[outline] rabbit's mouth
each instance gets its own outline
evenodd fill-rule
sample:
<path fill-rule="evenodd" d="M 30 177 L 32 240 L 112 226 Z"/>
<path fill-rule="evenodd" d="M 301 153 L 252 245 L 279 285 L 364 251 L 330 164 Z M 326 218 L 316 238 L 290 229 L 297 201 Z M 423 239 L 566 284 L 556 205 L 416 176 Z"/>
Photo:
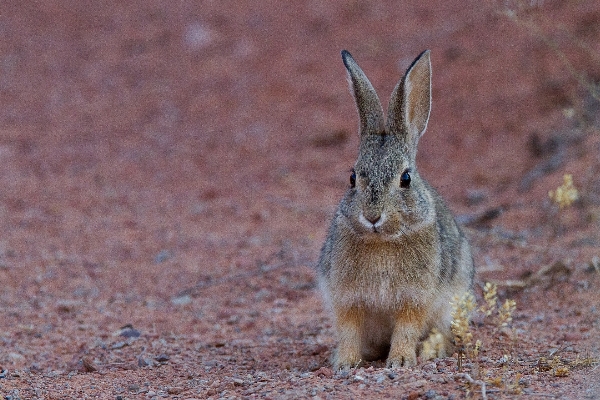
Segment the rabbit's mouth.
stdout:
<path fill-rule="evenodd" d="M 364 236 L 365 235 L 379 238 L 379 239 L 387 237 L 394 237 L 397 233 L 397 229 L 393 229 L 391 222 L 387 215 L 383 213 L 376 218 L 367 218 L 361 213 L 358 218 L 360 230 Z"/>
<path fill-rule="evenodd" d="M 416 230 L 422 229 L 422 224 L 413 225 L 402 223 L 394 215 L 390 216 L 384 212 L 378 219 L 369 220 L 361 213 L 358 218 L 357 224 L 354 224 L 354 231 L 360 234 L 365 238 L 371 237 L 370 238 L 378 240 L 396 240 L 400 237 L 405 236 Z"/>

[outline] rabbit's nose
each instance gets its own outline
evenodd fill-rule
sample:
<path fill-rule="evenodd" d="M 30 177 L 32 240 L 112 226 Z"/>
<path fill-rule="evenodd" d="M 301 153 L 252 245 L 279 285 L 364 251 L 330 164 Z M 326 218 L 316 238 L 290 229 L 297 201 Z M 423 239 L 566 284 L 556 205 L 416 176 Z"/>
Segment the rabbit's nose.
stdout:
<path fill-rule="evenodd" d="M 382 215 L 378 213 L 374 213 L 372 214 L 365 214 L 364 216 L 367 221 L 374 225 L 380 220 L 381 216 Z"/>

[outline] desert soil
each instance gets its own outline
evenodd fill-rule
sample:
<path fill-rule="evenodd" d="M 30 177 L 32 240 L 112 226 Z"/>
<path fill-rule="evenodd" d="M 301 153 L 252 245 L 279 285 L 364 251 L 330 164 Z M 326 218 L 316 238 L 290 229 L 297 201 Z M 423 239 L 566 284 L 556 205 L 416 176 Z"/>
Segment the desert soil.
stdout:
<path fill-rule="evenodd" d="M 58 1 L 30 2 L 8 0 L 0 8 L 0 393 L 3 399 L 397 398 L 402 399 L 513 398 L 600 399 L 600 157 L 600 1 L 363 1 L 338 2 L 220 1 Z M 457 357 L 421 361 L 417 367 L 391 370 L 378 360 L 342 374 L 333 372 L 330 358 L 337 338 L 316 286 L 314 267 L 332 212 L 345 189 L 358 146 L 357 117 L 340 56 L 342 48 L 352 52 L 384 100 L 413 58 L 427 47 L 433 52 L 433 109 L 428 129 L 420 144 L 418 163 L 421 172 L 445 197 L 473 244 L 478 302 L 485 282 L 498 283 L 498 302 L 515 299 L 517 306 L 507 327 L 476 312 L 470 329 L 483 346 L 458 369 Z M 561 185 L 565 174 L 571 174 L 580 199 L 561 209 L 547 194 Z"/>

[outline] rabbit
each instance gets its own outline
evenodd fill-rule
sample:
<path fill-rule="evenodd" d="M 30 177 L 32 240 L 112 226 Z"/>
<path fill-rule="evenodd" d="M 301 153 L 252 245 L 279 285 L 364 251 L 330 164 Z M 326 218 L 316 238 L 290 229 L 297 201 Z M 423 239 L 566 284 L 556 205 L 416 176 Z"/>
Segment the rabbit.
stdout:
<path fill-rule="evenodd" d="M 444 342 L 438 352 L 438 357 L 443 357 L 453 352 L 453 336 L 450 329 L 452 298 L 472 292 L 474 268 L 469 244 L 440 195 L 421 177 L 415 163 L 417 145 L 427 126 L 431 107 L 431 67 L 429 50 L 424 51 L 414 61 L 393 91 L 385 121 L 380 101 L 371 83 L 348 51 L 343 50 L 342 57 L 358 110 L 360 141 L 358 158 L 350 174 L 350 184 L 333 217 L 317 266 L 317 279 L 326 303 L 332 309 L 339 342 L 332 361 L 335 370 L 347 370 L 364 362 L 386 358 L 386 367 L 393 368 L 415 366 L 420 343 L 435 329 L 443 335 Z"/>

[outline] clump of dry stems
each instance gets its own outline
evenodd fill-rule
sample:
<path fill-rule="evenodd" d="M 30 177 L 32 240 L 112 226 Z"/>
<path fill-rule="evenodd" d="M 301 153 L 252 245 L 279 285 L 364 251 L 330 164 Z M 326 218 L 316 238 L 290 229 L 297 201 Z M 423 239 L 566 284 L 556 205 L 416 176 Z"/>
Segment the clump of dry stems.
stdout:
<path fill-rule="evenodd" d="M 536 367 L 537 371 L 542 372 L 549 372 L 556 377 L 567 377 L 573 369 L 585 368 L 597 366 L 599 363 L 598 359 L 588 356 L 582 358 L 578 355 L 575 360 L 571 361 L 561 359 L 558 355 L 554 355 L 551 359 L 544 357 L 540 357 L 537 362 Z"/>
<path fill-rule="evenodd" d="M 476 377 L 480 375 L 477 359 L 482 344 L 480 340 L 474 340 L 474 335 L 470 328 L 470 315 L 477 307 L 474 297 L 468 294 L 460 298 L 455 298 L 453 302 L 452 323 L 451 328 L 458 351 L 458 368 L 461 372 L 464 359 L 475 361 L 472 367 Z M 496 283 L 486 283 L 483 287 L 483 303 L 477 310 L 483 314 L 485 319 L 491 319 L 495 328 L 495 333 L 506 332 L 511 326 L 516 305 L 516 300 L 506 299 L 502 304 L 498 298 Z M 465 379 L 470 391 L 473 385 L 479 385 L 483 399 L 487 398 L 486 391 L 486 385 L 503 388 L 506 393 L 517 395 L 523 392 L 521 379 L 523 375 L 519 373 L 513 374 L 507 369 L 512 357 L 506 353 L 500 360 L 504 360 L 506 374 L 502 376 L 489 376 L 484 379 L 474 379 L 467 373 L 458 374 Z M 561 359 L 557 354 L 550 358 L 540 357 L 534 368 L 539 372 L 549 372 L 556 377 L 567 377 L 573 369 L 597 366 L 600 361 L 591 357 L 578 357 L 572 361 Z M 513 339 L 517 334 L 512 330 Z"/>
<path fill-rule="evenodd" d="M 452 315 L 453 319 L 451 327 L 458 353 L 458 368 L 461 372 L 464 359 L 476 360 L 483 343 L 479 340 L 474 340 L 473 333 L 470 328 L 470 317 L 473 311 L 477 308 L 477 304 L 472 294 L 467 294 L 460 298 L 455 298 L 452 303 L 453 307 Z M 498 329 L 508 327 L 512 321 L 512 316 L 516 306 L 516 301 L 508 299 L 498 308 L 497 285 L 490 283 L 486 283 L 483 288 L 483 296 L 484 304 L 478 308 L 485 318 L 493 317 Z M 494 379 L 488 381 L 484 380 L 474 380 L 467 374 L 463 374 L 470 384 L 476 383 L 481 386 L 482 396 L 485 396 L 486 384 L 499 385 Z M 510 393 L 519 393 L 517 380 L 517 384 L 508 389 Z M 478 364 L 474 363 L 475 370 L 478 371 Z M 504 356 L 508 360 L 510 356 Z M 469 377 L 473 382 L 469 381 Z"/>
<path fill-rule="evenodd" d="M 456 296 L 452 302 L 452 316 L 451 329 L 454 336 L 455 345 L 458 350 L 458 366 L 460 371 L 462 368 L 462 361 L 464 357 L 470 358 L 477 357 L 481 344 L 479 340 L 473 343 L 473 335 L 470 329 L 470 318 L 471 314 L 476 307 L 476 303 L 473 294 L 467 293 L 460 298 Z"/>
<path fill-rule="evenodd" d="M 421 352 L 421 356 L 425 359 L 432 359 L 438 357 L 445 343 L 445 338 L 440 332 L 435 329 L 433 329 L 428 338 L 428 339 L 423 342 L 423 346 Z"/>

